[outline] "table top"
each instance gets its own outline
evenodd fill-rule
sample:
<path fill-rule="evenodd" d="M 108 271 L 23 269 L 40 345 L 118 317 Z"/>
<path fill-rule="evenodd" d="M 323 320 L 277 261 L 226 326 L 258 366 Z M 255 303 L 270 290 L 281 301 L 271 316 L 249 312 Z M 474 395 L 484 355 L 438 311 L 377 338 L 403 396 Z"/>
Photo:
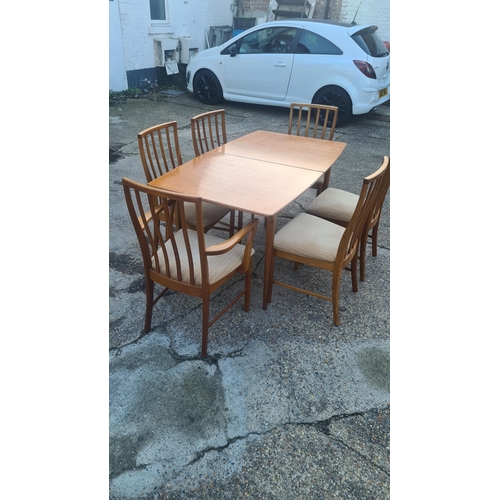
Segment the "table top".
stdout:
<path fill-rule="evenodd" d="M 233 209 L 265 216 L 274 216 L 295 200 L 316 182 L 331 166 L 345 147 L 345 143 L 341 143 L 295 136 L 271 132 L 257 131 L 230 142 L 191 160 L 152 181 L 149 185 L 159 188 L 201 197 L 204 201 L 216 203 Z"/>
<path fill-rule="evenodd" d="M 278 163 L 321 172 L 325 172 L 325 166 L 331 166 L 337 159 L 346 147 L 346 143 L 311 138 L 259 130 L 236 139 L 218 148 L 228 154 L 247 157 L 274 163 Z"/>

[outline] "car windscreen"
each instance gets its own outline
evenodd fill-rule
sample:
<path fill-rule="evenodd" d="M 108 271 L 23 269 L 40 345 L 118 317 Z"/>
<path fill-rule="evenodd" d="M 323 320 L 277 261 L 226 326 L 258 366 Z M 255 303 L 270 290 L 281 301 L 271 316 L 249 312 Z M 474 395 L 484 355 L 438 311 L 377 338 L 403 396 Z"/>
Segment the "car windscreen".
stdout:
<path fill-rule="evenodd" d="M 373 57 L 384 57 L 389 55 L 389 51 L 381 39 L 376 32 L 377 27 L 373 26 L 362 30 L 353 35 L 352 34 L 352 39 L 357 43 L 364 52 Z"/>

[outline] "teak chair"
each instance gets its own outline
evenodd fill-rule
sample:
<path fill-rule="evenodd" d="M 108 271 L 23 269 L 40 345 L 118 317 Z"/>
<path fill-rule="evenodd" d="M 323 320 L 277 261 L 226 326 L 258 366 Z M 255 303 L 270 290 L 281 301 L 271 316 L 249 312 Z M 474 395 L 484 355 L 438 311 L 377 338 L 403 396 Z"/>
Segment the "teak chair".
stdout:
<path fill-rule="evenodd" d="M 218 147 L 227 143 L 226 124 L 226 114 L 224 109 L 221 109 L 202 113 L 191 118 L 191 128 L 192 138 L 195 156 L 199 156 Z M 238 213 L 238 219 L 237 228 L 241 229 L 243 221 L 243 214 L 240 210 Z M 234 221 L 235 214 L 233 210 L 231 213 L 231 220 Z M 252 213 L 252 219 L 255 217 Z"/>
<path fill-rule="evenodd" d="M 344 269 L 350 270 L 353 292 L 357 292 L 357 264 L 358 248 L 366 222 L 373 210 L 373 206 L 379 195 L 379 191 L 383 188 L 384 175 L 389 166 L 389 159 L 385 157 L 382 166 L 374 173 L 364 179 L 356 207 L 346 228 L 339 225 L 306 213 L 301 213 L 275 234 L 271 274 L 272 278 L 269 293 L 269 301 L 271 301 L 273 284 L 278 285 L 319 298 L 332 301 L 334 324 L 340 326 L 339 304 L 339 294 L 341 274 Z M 276 258 L 281 258 L 327 270 L 332 271 L 332 296 L 328 297 L 296 286 L 274 280 L 274 263 Z"/>
<path fill-rule="evenodd" d="M 201 357 L 207 357 L 208 328 L 244 295 L 244 310 L 248 312 L 250 303 L 252 248 L 258 220 L 252 221 L 230 238 L 226 240 L 212 234 L 203 233 L 203 207 L 201 198 L 184 195 L 150 187 L 123 177 L 123 184 L 126 202 L 139 243 L 143 259 L 146 285 L 146 311 L 144 333 L 150 332 L 153 306 L 168 289 L 202 299 L 202 340 Z M 217 316 L 209 320 L 209 298 L 212 293 L 238 273 L 245 275 L 245 287 Z M 190 229 L 186 221 L 188 204 L 195 207 L 196 229 Z M 154 299 L 154 289 L 155 283 L 165 288 Z"/>
<path fill-rule="evenodd" d="M 142 131 L 138 134 L 138 142 L 140 155 L 143 168 L 148 183 L 182 164 L 182 160 L 178 137 L 178 126 L 176 121 L 172 121 L 156 125 Z M 213 203 L 203 202 L 203 227 L 205 232 L 212 228 L 229 231 L 231 236 L 234 232 L 234 213 L 232 216 L 232 221 L 228 224 L 221 221 L 231 210 Z M 186 206 L 186 221 L 189 227 L 193 229 L 196 227 L 196 220 L 194 206 Z"/>
<path fill-rule="evenodd" d="M 203 113 L 191 118 L 191 128 L 193 144 L 195 156 L 199 156 L 202 154 L 227 143 L 225 112 L 224 108 L 217 110 Z"/>
<path fill-rule="evenodd" d="M 306 213 L 322 218 L 339 225 L 345 227 L 349 224 L 359 199 L 358 195 L 342 190 L 329 187 L 313 200 L 306 208 Z M 372 248 L 372 256 L 377 256 L 377 245 L 379 221 L 386 195 L 390 186 L 390 161 L 388 157 L 384 157 L 384 163 L 387 162 L 387 166 L 382 183 L 383 185 L 379 191 L 371 212 L 367 220 L 361 237 L 359 258 L 360 262 L 360 280 L 365 282 L 365 267 L 366 249 L 368 238 L 371 238 Z"/>
<path fill-rule="evenodd" d="M 288 128 L 288 134 L 293 135 L 317 138 L 325 140 L 333 140 L 338 114 L 338 108 L 333 106 L 303 103 L 291 103 Z M 318 182 L 311 187 L 317 190 L 317 196 L 322 192 L 325 177 L 323 175 Z M 298 110 L 297 120 L 294 126 L 294 118 L 295 110 Z"/>

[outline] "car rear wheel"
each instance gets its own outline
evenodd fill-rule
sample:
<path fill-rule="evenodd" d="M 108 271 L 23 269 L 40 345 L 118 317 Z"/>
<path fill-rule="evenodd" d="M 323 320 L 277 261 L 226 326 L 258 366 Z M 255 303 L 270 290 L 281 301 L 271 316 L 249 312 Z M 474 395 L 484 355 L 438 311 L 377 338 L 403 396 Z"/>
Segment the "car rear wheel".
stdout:
<path fill-rule="evenodd" d="M 193 81 L 193 89 L 194 93 L 200 100 L 202 102 L 206 104 L 216 104 L 221 102 L 223 95 L 221 86 L 215 74 L 209 70 L 204 69 L 197 72 Z"/>
<path fill-rule="evenodd" d="M 320 90 L 314 97 L 312 103 L 315 104 L 320 104 L 338 107 L 338 114 L 336 126 L 341 126 L 347 123 L 352 118 L 352 102 L 346 91 L 339 87 L 335 86 L 329 86 Z"/>

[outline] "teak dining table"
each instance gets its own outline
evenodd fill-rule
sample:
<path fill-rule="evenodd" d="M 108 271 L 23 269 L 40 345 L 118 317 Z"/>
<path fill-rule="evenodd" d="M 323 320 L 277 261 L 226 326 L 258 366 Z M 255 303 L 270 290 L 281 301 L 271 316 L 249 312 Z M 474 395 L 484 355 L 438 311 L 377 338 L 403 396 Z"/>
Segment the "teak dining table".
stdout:
<path fill-rule="evenodd" d="M 235 210 L 263 216 L 266 224 L 263 303 L 263 310 L 267 309 L 269 293 L 272 282 L 271 263 L 277 214 L 300 196 L 324 174 L 324 185 L 328 186 L 332 166 L 345 148 L 346 143 L 264 131 L 255 131 L 225 144 L 187 162 L 152 181 L 149 185 L 159 188 L 200 197 L 205 201 L 222 205 Z"/>

